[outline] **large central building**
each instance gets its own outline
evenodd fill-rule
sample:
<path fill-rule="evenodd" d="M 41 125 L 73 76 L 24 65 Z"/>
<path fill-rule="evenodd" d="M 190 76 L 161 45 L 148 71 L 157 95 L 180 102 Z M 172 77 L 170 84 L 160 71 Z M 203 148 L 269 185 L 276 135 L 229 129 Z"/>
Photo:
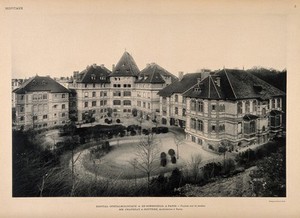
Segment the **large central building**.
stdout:
<path fill-rule="evenodd" d="M 119 117 L 127 117 L 132 116 L 132 110 L 134 109 L 145 118 L 154 118 L 159 115 L 160 106 L 158 92 L 178 79 L 175 76 L 164 69 L 155 63 L 149 64 L 141 72 L 133 58 L 128 52 L 125 52 L 111 71 L 104 67 L 104 65 L 99 66 L 95 65 L 89 66 L 81 72 L 74 72 L 72 84 L 70 86 L 71 93 L 70 100 L 71 117 L 80 122 L 98 121 L 108 116 Z"/>

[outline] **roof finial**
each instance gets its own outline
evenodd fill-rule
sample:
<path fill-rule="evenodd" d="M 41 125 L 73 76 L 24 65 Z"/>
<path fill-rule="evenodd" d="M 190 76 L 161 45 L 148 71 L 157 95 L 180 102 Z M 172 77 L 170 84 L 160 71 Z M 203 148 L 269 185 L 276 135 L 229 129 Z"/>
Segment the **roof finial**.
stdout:
<path fill-rule="evenodd" d="M 126 53 L 126 49 L 125 47 L 125 51 Z"/>

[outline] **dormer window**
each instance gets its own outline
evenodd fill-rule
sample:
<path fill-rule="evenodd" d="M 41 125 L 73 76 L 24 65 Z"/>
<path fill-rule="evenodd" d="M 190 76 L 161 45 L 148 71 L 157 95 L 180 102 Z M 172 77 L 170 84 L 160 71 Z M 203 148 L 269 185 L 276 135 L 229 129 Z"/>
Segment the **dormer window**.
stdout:
<path fill-rule="evenodd" d="M 46 85 L 47 83 L 44 79 L 42 82 L 42 85 Z"/>
<path fill-rule="evenodd" d="M 96 75 L 95 74 L 91 74 L 91 80 L 95 80 L 96 79 Z"/>

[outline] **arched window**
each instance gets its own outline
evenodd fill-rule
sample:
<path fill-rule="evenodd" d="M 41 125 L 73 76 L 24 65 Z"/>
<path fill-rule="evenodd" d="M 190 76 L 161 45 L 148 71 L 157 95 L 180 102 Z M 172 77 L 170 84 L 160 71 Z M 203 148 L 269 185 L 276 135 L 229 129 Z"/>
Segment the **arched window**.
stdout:
<path fill-rule="evenodd" d="M 191 110 L 194 111 L 196 110 L 196 102 L 193 98 L 193 100 L 191 100 Z"/>
<path fill-rule="evenodd" d="M 96 92 L 94 90 L 92 93 L 92 97 L 96 97 Z"/>

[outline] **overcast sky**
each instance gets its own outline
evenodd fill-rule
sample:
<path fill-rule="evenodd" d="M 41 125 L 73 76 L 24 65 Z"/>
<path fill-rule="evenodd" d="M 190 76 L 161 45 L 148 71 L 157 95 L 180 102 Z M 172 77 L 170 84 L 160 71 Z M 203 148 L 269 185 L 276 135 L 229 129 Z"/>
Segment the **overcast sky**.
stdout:
<path fill-rule="evenodd" d="M 105 65 L 108 69 L 119 60 L 126 48 L 133 57 L 141 71 L 148 63 L 155 62 L 170 72 L 177 75 L 178 71 L 194 72 L 202 68 L 208 68 L 213 70 L 223 68 L 251 68 L 256 65 L 281 70 L 286 68 L 286 18 L 283 14 L 246 13 L 242 14 L 230 13 L 203 13 L 190 6 L 189 10 L 184 9 L 184 13 L 178 13 L 178 10 L 160 10 L 156 13 L 144 6 L 143 11 L 138 9 L 123 5 L 123 9 L 114 10 L 113 7 L 102 7 L 98 4 L 94 3 L 83 7 L 79 4 L 72 7 L 65 7 L 68 12 L 58 5 L 50 6 L 50 12 L 39 5 L 32 8 L 24 7 L 23 12 L 15 13 L 11 16 L 11 40 L 12 78 L 26 78 L 36 75 L 49 75 L 53 77 L 64 76 L 71 76 L 74 71 L 81 71 L 88 65 L 95 63 Z"/>

